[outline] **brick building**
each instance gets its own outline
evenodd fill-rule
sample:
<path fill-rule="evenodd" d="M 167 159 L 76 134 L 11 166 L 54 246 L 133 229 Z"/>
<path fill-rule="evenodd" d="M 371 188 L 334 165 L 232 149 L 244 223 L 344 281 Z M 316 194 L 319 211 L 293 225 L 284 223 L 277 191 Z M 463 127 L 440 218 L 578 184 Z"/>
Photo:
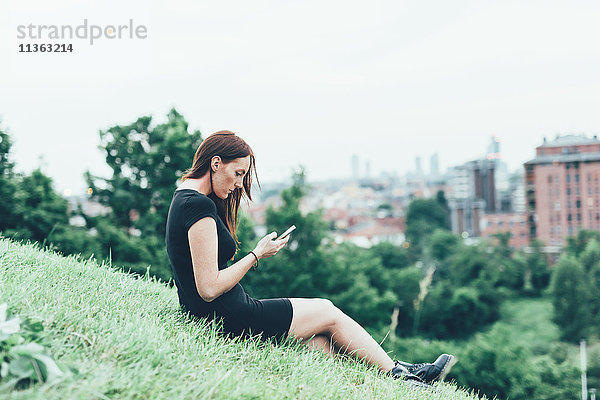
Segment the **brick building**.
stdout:
<path fill-rule="evenodd" d="M 493 237 L 496 233 L 510 232 L 511 236 L 509 241 L 509 245 L 515 248 L 525 248 L 529 243 L 529 234 L 526 215 L 523 213 L 497 213 L 495 214 L 486 214 L 480 219 L 481 236 L 489 238 Z"/>
<path fill-rule="evenodd" d="M 591 138 L 569 135 L 559 137 L 551 141 L 544 140 L 544 143 L 536 148 L 536 157 L 524 164 L 525 172 L 527 219 L 530 237 L 539 239 L 549 246 L 564 246 L 566 236 L 576 235 L 579 229 L 600 230 L 600 140 L 595 136 Z"/>

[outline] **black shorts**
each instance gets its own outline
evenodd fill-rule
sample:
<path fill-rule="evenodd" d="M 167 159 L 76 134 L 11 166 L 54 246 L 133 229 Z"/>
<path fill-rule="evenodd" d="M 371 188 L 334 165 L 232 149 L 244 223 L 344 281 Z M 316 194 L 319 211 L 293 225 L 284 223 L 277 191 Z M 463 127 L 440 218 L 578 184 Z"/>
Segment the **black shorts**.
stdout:
<path fill-rule="evenodd" d="M 251 297 L 245 292 L 242 286 L 238 283 L 229 291 L 221 295 L 210 303 L 214 310 L 214 316 L 223 318 L 223 329 L 226 334 L 233 336 L 240 336 L 261 335 L 262 339 L 272 339 L 281 340 L 287 337 L 291 324 L 293 313 L 291 302 L 286 298 L 278 298 L 257 300 Z"/>

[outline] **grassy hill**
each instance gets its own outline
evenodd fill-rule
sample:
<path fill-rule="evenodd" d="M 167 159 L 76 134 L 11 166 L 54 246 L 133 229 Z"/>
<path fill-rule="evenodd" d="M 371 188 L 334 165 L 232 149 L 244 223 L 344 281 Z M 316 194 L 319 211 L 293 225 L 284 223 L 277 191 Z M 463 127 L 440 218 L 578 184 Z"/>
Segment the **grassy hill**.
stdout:
<path fill-rule="evenodd" d="M 76 368 L 78 372 L 55 384 L 38 384 L 24 390 L 0 394 L 0 399 L 189 399 L 195 398 L 256 399 L 435 399 L 458 400 L 479 398 L 450 384 L 439 385 L 434 392 L 412 389 L 407 385 L 387 378 L 361 363 L 327 357 L 291 342 L 276 346 L 253 340 L 243 341 L 222 339 L 213 325 L 190 320 L 179 312 L 176 290 L 161 283 L 146 279 L 139 279 L 96 262 L 75 257 L 64 257 L 31 245 L 22 245 L 0 237 L 0 303 L 6 302 L 10 312 L 25 317 L 40 317 L 44 326 L 44 342 L 53 357 L 61 363 Z"/>

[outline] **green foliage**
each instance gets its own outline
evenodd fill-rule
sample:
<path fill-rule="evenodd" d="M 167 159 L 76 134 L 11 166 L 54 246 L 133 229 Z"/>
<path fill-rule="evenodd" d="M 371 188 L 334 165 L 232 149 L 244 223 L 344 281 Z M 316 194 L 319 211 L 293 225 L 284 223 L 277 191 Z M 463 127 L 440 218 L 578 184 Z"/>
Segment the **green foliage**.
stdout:
<path fill-rule="evenodd" d="M 392 216 L 393 212 L 393 206 L 389 203 L 382 203 L 378 205 L 377 210 L 378 212 L 382 212 L 387 216 Z"/>
<path fill-rule="evenodd" d="M 467 341 L 452 341 L 426 340 L 420 337 L 404 338 L 390 338 L 383 345 L 403 359 L 419 362 L 430 362 L 442 353 L 451 353 L 458 357 L 458 362 L 448 377 L 459 385 L 476 389 L 489 398 L 530 399 L 577 399 L 580 392 L 579 373 L 577 369 L 578 361 L 570 358 L 574 346 L 555 341 L 559 331 L 550 320 L 552 307 L 547 299 L 536 299 L 508 300 L 503 307 L 503 316 L 501 321 L 496 323 L 487 332 L 479 334 Z M 591 387 L 599 375 L 592 365 L 598 365 L 594 351 L 600 351 L 600 346 L 591 345 L 589 353 L 588 379 Z M 540 341 L 548 344 L 545 352 L 535 355 L 532 351 Z M 546 335 L 546 330 L 552 331 L 551 335 Z"/>
<path fill-rule="evenodd" d="M 12 213 L 16 207 L 16 196 L 17 186 L 14 175 L 14 164 L 11 160 L 11 156 L 10 152 L 12 145 L 12 141 L 9 135 L 0 129 L 0 198 L 3 201 L 0 201 L 0 231 L 5 231 L 8 229 L 14 229 L 18 223 L 18 217 Z"/>
<path fill-rule="evenodd" d="M 13 171 L 14 166 L 10 159 L 10 152 L 12 143 L 9 135 L 0 130 L 0 199 L 0 231 L 4 236 L 23 241 L 36 241 L 66 254 L 81 253 L 88 255 L 94 254 L 98 250 L 94 246 L 94 241 L 85 229 L 77 228 L 69 225 L 69 215 L 67 201 L 54 191 L 52 180 L 38 168 L 29 174 L 20 174 Z"/>
<path fill-rule="evenodd" d="M 19 189 L 16 194 L 17 206 L 12 212 L 18 219 L 19 223 L 14 236 L 12 235 L 15 239 L 28 239 L 41 242 L 51 241 L 54 229 L 58 226 L 68 226 L 67 201 L 56 193 L 52 186 L 52 180 L 38 169 L 33 171 L 31 175 L 22 177 L 19 182 Z"/>
<path fill-rule="evenodd" d="M 587 318 L 589 330 L 590 333 L 600 331 L 600 296 L 596 295 L 600 292 L 600 243 L 596 238 L 592 238 L 587 244 L 584 251 L 581 254 L 579 258 L 584 271 L 589 293 L 588 306 L 589 313 Z"/>
<path fill-rule="evenodd" d="M 560 330 L 558 326 L 552 322 L 553 310 L 551 299 L 546 297 L 538 298 L 530 298 L 523 297 L 508 299 L 501 304 L 501 319 L 492 326 L 502 325 L 505 328 L 510 329 L 511 336 L 511 341 L 524 347 L 536 355 L 552 354 L 557 343 L 560 343 Z M 566 358 L 557 358 L 556 362 L 560 363 L 564 362 Z M 563 346 L 568 348 L 567 343 Z"/>
<path fill-rule="evenodd" d="M 533 358 L 530 352 L 519 344 L 515 344 L 509 331 L 502 327 L 498 327 L 485 334 L 477 335 L 476 339 L 468 343 L 459 354 L 460 361 L 452 371 L 451 375 L 461 384 L 465 384 L 480 391 L 490 397 L 508 398 L 516 400 L 543 399 L 577 399 L 578 373 L 574 366 L 566 364 L 557 364 L 549 357 Z"/>
<path fill-rule="evenodd" d="M 500 298 L 492 291 L 487 291 L 478 287 L 460 287 L 454 288 L 446 282 L 440 282 L 432 287 L 423 304 L 418 332 L 426 337 L 445 338 L 465 338 L 497 319 L 499 315 Z"/>
<path fill-rule="evenodd" d="M 0 128 L 0 177 L 5 177 L 9 176 L 13 174 L 14 163 L 11 161 L 11 157 L 10 152 L 12 145 L 12 141 L 9 135 Z"/>
<path fill-rule="evenodd" d="M 600 243 L 596 238 L 592 238 L 586 245 L 584 250 L 580 255 L 579 259 L 585 271 L 588 272 L 592 270 L 596 266 L 600 264 Z"/>
<path fill-rule="evenodd" d="M 600 293 L 600 264 L 595 264 L 591 269 L 588 274 L 589 278 L 590 292 L 592 295 L 590 299 L 590 307 L 591 325 L 596 327 L 597 330 L 600 330 L 600 296 L 597 294 Z"/>
<path fill-rule="evenodd" d="M 406 237 L 410 244 L 412 251 L 419 255 L 422 250 L 423 246 L 428 236 L 432 234 L 437 228 L 445 229 L 449 229 L 448 209 L 442 192 L 437 199 L 414 199 L 409 205 L 406 215 Z"/>
<path fill-rule="evenodd" d="M 97 255 L 102 256 L 102 251 L 94 236 L 90 234 L 87 228 L 60 224 L 55 227 L 51 235 L 42 243 L 46 243 L 50 249 L 58 251 L 66 255 L 75 254 L 80 254 L 87 258 Z"/>
<path fill-rule="evenodd" d="M 247 274 L 243 282 L 248 291 L 258 297 L 279 297 L 283 296 L 294 297 L 302 296 L 311 297 L 322 295 L 326 289 L 327 281 L 326 276 L 331 272 L 324 262 L 324 254 L 320 245 L 327 232 L 326 223 L 322 220 L 320 211 L 313 212 L 303 215 L 300 209 L 300 201 L 306 190 L 303 176 L 305 172 L 301 171 L 294 176 L 294 184 L 280 193 L 284 204 L 278 209 L 269 206 L 266 213 L 266 223 L 268 232 L 282 232 L 293 224 L 298 228 L 293 232 L 287 246 L 278 253 L 276 257 L 261 260 L 258 272 Z M 240 253 L 240 257 L 246 255 Z"/>
<path fill-rule="evenodd" d="M 555 321 L 561 326 L 563 339 L 576 342 L 581 338 L 596 336 L 600 328 L 600 297 L 596 294 L 600 292 L 600 232 L 584 230 L 580 230 L 577 236 L 569 239 L 566 251 L 561 257 L 552 275 L 551 291 L 555 310 Z"/>
<path fill-rule="evenodd" d="M 523 285 L 525 292 L 532 294 L 539 295 L 548 287 L 550 280 L 550 270 L 546 259 L 546 255 L 541 252 L 541 245 L 539 241 L 533 240 L 530 244 L 531 252 L 526 255 L 525 260 L 524 282 Z"/>
<path fill-rule="evenodd" d="M 444 262 L 452 255 L 461 248 L 460 237 L 445 229 L 436 229 L 431 236 L 429 240 L 429 253 L 433 259 L 439 262 Z"/>
<path fill-rule="evenodd" d="M 11 154 L 12 140 L 8 134 L 0 130 L 0 199 L 0 230 L 5 236 L 12 237 L 18 240 L 30 240 L 44 242 L 57 226 L 68 226 L 67 201 L 54 192 L 51 179 L 42 173 L 39 168 L 35 170 L 29 175 L 18 174 L 13 171 L 14 164 L 11 160 Z"/>
<path fill-rule="evenodd" d="M 238 254 L 236 256 L 236 260 L 244 256 L 253 250 L 259 238 L 257 236 L 254 231 L 254 224 L 251 218 L 244 212 L 240 209 L 238 220 L 238 229 L 237 233 L 239 244 Z"/>
<path fill-rule="evenodd" d="M 555 312 L 554 321 L 562 328 L 562 337 L 566 340 L 573 341 L 577 341 L 586 335 L 586 330 L 589 323 L 589 306 L 590 294 L 585 272 L 580 264 L 574 257 L 564 254 L 560 257 L 552 277 L 551 290 Z"/>
<path fill-rule="evenodd" d="M 152 117 L 148 116 L 139 118 L 131 124 L 122 126 L 116 125 L 105 131 L 100 131 L 101 148 L 105 153 L 106 164 L 114 171 L 111 178 L 94 177 L 87 171 L 86 178 L 93 191 L 93 198 L 111 209 L 110 217 L 114 225 L 121 228 L 138 228 L 144 236 L 149 235 L 165 236 L 165 220 L 170 202 L 177 180 L 189 166 L 195 151 L 202 141 L 201 132 L 188 133 L 188 124 L 182 115 L 173 109 L 168 113 L 166 122 L 152 127 Z"/>
<path fill-rule="evenodd" d="M 388 242 L 380 242 L 370 248 L 371 254 L 380 258 L 384 268 L 392 270 L 395 270 L 407 267 L 413 264 L 416 260 L 412 258 L 407 250 L 392 243 Z"/>
<path fill-rule="evenodd" d="M 454 254 L 450 261 L 450 278 L 453 284 L 459 286 L 467 285 L 476 280 L 481 278 L 486 275 L 490 258 L 483 247 L 479 246 L 464 246 L 461 251 Z"/>
<path fill-rule="evenodd" d="M 469 285 L 479 281 L 484 281 L 490 284 L 494 288 L 505 288 L 513 290 L 520 291 L 523 287 L 525 279 L 525 267 L 523 258 L 518 254 L 507 253 L 505 248 L 501 245 L 495 247 L 491 247 L 484 245 L 475 245 L 473 246 L 464 246 L 461 251 L 456 251 L 449 260 L 450 264 L 449 268 L 451 281 L 456 285 L 462 286 Z"/>
<path fill-rule="evenodd" d="M 527 366 L 524 362 L 528 356 L 525 349 L 511 343 L 509 335 L 504 330 L 483 335 L 478 335 L 475 341 L 469 343 L 461 355 L 461 362 L 454 368 L 453 373 L 462 382 L 490 396 L 496 396 L 503 399 L 508 397 L 513 398 L 511 391 L 514 387 L 523 388 L 518 391 L 529 393 L 527 399 L 533 398 L 533 385 L 528 374 Z"/>
<path fill-rule="evenodd" d="M 97 230 L 96 242 L 102 257 L 106 259 L 110 256 L 113 262 L 127 269 L 144 274 L 150 265 L 150 274 L 168 280 L 172 275 L 164 246 L 165 227 L 168 210 L 177 181 L 190 164 L 195 151 L 202 141 L 200 131 L 188 132 L 188 124 L 182 115 L 173 108 L 168 114 L 166 122 L 152 127 L 152 117 L 145 116 L 128 125 L 117 125 L 100 132 L 101 145 L 100 149 L 104 151 L 106 162 L 113 172 L 110 178 L 97 177 L 86 171 L 86 179 L 93 192 L 92 198 L 111 209 L 108 215 L 97 217 L 86 217 L 89 227 Z"/>
<path fill-rule="evenodd" d="M 398 285 L 406 282 L 398 282 L 398 270 L 384 269 L 380 259 L 372 256 L 370 252 L 351 244 L 346 243 L 326 253 L 329 259 L 335 260 L 339 267 L 337 273 L 328 277 L 330 287 L 335 289 L 331 294 L 323 293 L 320 297 L 328 297 L 339 307 L 355 319 L 374 331 L 380 331 L 389 325 L 394 306 L 399 302 L 398 293 Z"/>
<path fill-rule="evenodd" d="M 409 267 L 400 270 L 396 270 L 392 276 L 390 282 L 393 286 L 393 291 L 397 297 L 398 316 L 396 333 L 401 336 L 413 335 L 414 322 L 416 317 L 415 302 L 420 292 L 420 282 L 423 277 L 420 269 L 415 267 Z"/>
<path fill-rule="evenodd" d="M 58 365 L 51 356 L 47 354 L 46 349 L 38 343 L 43 326 L 40 320 L 26 319 L 22 320 L 17 317 L 7 319 L 7 304 L 3 302 L 0 306 L 0 392 L 6 392 L 16 389 L 22 389 L 36 382 L 47 382 L 51 383 L 59 380 L 67 373 L 71 373 L 67 369 Z"/>
<path fill-rule="evenodd" d="M 581 229 L 577 232 L 577 236 L 567 238 L 567 245 L 565 248 L 566 252 L 578 258 L 584 251 L 590 240 L 595 239 L 596 241 L 600 241 L 600 232 L 591 230 Z"/>
<path fill-rule="evenodd" d="M 496 247 L 495 251 L 505 258 L 510 258 L 513 252 L 513 250 L 509 243 L 510 239 L 512 235 L 512 232 L 507 231 L 505 232 L 498 232 L 492 235 L 497 239 L 498 243 Z"/>

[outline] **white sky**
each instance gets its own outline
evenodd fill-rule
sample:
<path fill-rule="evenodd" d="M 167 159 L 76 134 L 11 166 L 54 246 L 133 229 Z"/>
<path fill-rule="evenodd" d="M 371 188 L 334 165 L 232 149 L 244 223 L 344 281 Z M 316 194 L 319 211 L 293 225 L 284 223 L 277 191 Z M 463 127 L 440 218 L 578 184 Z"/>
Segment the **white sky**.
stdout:
<path fill-rule="evenodd" d="M 594 1 L 324 1 L 166 1 L 0 0 L 0 126 L 12 134 L 17 170 L 28 171 L 39 166 L 54 179 L 58 190 L 84 188 L 83 173 L 86 169 L 100 175 L 109 173 L 100 150 L 98 131 L 117 124 L 126 124 L 145 114 L 162 122 L 171 106 L 183 114 L 193 129 L 200 129 L 205 136 L 223 128 L 235 131 L 253 147 L 258 159 L 259 176 L 264 182 L 289 178 L 292 166 L 305 165 L 310 180 L 351 175 L 350 155 L 370 161 L 373 176 L 384 170 L 401 174 L 414 169 L 416 156 L 422 156 L 426 171 L 430 154 L 438 151 L 442 168 L 483 156 L 492 135 L 500 139 L 503 158 L 513 170 L 534 156 L 535 147 L 546 137 L 554 138 L 557 133 L 600 134 L 600 2 Z M 56 41 L 52 43 L 74 43 L 73 54 L 18 54 L 18 44 L 36 42 L 16 39 L 17 25 L 81 25 L 84 19 L 94 25 L 125 24 L 131 19 L 148 27 L 148 39 L 101 40 L 92 46 L 80 39 Z"/>

